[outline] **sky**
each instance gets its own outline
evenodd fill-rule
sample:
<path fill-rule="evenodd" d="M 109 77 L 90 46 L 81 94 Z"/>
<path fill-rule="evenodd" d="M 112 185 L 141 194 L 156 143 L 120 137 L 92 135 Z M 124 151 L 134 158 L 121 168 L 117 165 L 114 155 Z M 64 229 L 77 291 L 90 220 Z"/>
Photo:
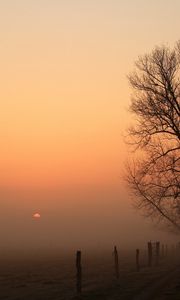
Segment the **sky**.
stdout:
<path fill-rule="evenodd" d="M 0 234 L 3 247 L 9 249 L 25 247 L 60 247 L 64 248 L 95 247 L 110 247 L 116 243 L 126 246 L 142 243 L 149 239 L 174 239 L 164 233 L 154 229 L 147 220 L 141 217 L 132 207 L 127 188 L 123 180 L 124 164 L 131 153 L 123 141 L 127 128 L 133 121 L 128 109 L 132 92 L 129 87 L 127 77 L 134 67 L 134 63 L 138 56 L 150 52 L 155 46 L 165 44 L 172 47 L 179 38 L 180 19 L 179 18 L 180 4 L 178 0 L 50 0 L 0 0 L 0 83 L 0 135 L 1 141 L 0 154 Z M 31 216 L 37 212 L 41 214 L 41 218 L 35 219 Z"/>

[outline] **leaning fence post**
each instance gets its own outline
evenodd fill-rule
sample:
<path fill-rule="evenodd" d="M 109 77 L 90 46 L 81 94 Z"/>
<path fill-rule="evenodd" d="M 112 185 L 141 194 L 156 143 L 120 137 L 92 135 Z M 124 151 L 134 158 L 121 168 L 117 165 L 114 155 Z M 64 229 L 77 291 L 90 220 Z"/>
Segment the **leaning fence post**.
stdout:
<path fill-rule="evenodd" d="M 150 242 L 148 242 L 148 265 L 149 267 L 152 266 L 152 243 Z"/>
<path fill-rule="evenodd" d="M 81 251 L 78 250 L 76 254 L 76 272 L 77 270 L 76 277 L 76 290 L 78 294 L 80 294 L 82 289 L 82 274 L 81 259 Z"/>
<path fill-rule="evenodd" d="M 160 242 L 156 242 L 156 265 L 160 264 L 159 263 L 159 259 L 160 249 Z"/>
<path fill-rule="evenodd" d="M 136 268 L 139 273 L 140 270 L 139 257 L 140 252 L 139 249 L 136 249 Z"/>
<path fill-rule="evenodd" d="M 118 253 L 117 248 L 118 247 L 114 246 L 114 256 L 115 270 L 115 274 L 117 280 L 119 277 L 119 266 Z"/>

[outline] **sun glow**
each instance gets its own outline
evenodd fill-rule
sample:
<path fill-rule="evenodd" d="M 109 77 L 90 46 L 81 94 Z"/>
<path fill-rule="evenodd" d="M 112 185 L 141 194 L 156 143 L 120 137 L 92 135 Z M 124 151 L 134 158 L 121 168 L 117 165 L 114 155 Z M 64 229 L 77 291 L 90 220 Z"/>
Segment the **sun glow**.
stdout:
<path fill-rule="evenodd" d="M 41 217 L 42 216 L 38 213 L 34 213 L 33 216 L 33 218 L 37 219 Z"/>

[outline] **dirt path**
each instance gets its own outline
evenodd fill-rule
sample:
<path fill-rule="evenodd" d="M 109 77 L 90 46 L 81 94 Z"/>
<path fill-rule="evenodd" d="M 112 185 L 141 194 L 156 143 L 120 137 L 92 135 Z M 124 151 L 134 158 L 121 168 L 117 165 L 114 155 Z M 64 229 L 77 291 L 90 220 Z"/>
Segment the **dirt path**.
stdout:
<path fill-rule="evenodd" d="M 107 287 L 97 290 L 93 290 L 87 293 L 85 293 L 78 299 L 85 300 L 134 300 L 180 300 L 180 266 L 174 265 L 175 266 L 168 265 L 166 266 L 162 266 L 150 268 L 151 269 L 147 268 L 138 273 L 139 272 L 133 272 L 121 277 L 118 282 L 114 282 Z"/>
<path fill-rule="evenodd" d="M 180 299 L 179 294 L 180 296 L 180 266 L 179 266 L 174 269 L 168 272 L 168 273 L 161 277 L 156 279 L 152 284 L 148 286 L 139 293 L 139 294 L 132 298 L 132 300 L 166 300 L 164 299 L 171 300 Z"/>

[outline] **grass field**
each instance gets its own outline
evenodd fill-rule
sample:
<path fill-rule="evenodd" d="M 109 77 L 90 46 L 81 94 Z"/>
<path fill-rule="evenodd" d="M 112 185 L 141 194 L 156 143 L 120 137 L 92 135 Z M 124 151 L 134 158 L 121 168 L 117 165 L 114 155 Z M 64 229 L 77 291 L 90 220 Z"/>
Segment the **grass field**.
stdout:
<path fill-rule="evenodd" d="M 5 259 L 0 261 L 0 300 L 47 300 L 68 300 L 75 299 L 92 300 L 101 299 L 105 300 L 126 299 L 180 299 L 179 295 L 180 291 L 180 273 L 177 261 L 173 256 L 161 260 L 158 266 L 147 267 L 147 262 L 146 251 L 142 252 L 140 259 L 141 267 L 139 272 L 136 271 L 135 258 L 135 253 L 132 251 L 129 252 L 119 253 L 119 264 L 120 276 L 118 280 L 115 278 L 114 269 L 114 263 L 113 256 L 111 252 L 101 255 L 89 254 L 83 253 L 82 266 L 82 296 L 76 296 L 76 278 L 75 257 L 74 253 L 68 256 L 64 255 L 58 256 L 30 257 L 15 259 Z"/>

